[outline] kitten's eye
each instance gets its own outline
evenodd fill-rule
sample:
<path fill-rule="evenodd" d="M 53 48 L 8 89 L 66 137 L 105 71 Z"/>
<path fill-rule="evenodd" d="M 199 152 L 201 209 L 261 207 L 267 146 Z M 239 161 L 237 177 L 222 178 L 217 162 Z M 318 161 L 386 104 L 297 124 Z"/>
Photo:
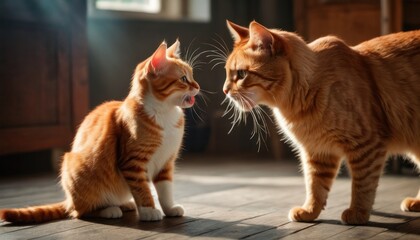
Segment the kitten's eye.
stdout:
<path fill-rule="evenodd" d="M 246 77 L 247 73 L 245 70 L 237 70 L 237 78 L 238 80 L 243 79 Z"/>
<path fill-rule="evenodd" d="M 185 76 L 183 76 L 180 78 L 182 82 L 186 83 L 187 81 L 187 77 Z"/>

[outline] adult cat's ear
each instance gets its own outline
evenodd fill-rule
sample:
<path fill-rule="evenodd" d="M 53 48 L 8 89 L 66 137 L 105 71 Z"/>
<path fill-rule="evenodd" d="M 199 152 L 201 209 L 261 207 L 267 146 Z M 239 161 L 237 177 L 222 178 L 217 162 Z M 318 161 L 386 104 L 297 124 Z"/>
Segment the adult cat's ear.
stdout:
<path fill-rule="evenodd" d="M 269 30 L 267 29 L 263 26 L 255 21 L 251 21 L 249 28 L 250 32 L 250 38 L 248 44 L 255 50 L 262 50 L 271 49 L 271 46 L 273 42 L 273 37 Z"/>
<path fill-rule="evenodd" d="M 166 54 L 167 52 L 167 56 L 173 58 L 180 58 L 180 43 L 178 39 L 177 39 L 174 44 L 173 44 L 168 48 Z"/>
<path fill-rule="evenodd" d="M 269 51 L 272 55 L 276 55 L 279 53 L 285 54 L 285 44 L 284 40 L 280 37 L 276 35 L 271 33 L 267 28 L 260 24 L 255 21 L 251 21 L 249 28 L 250 34 L 248 45 L 254 50 L 265 51 Z"/>
<path fill-rule="evenodd" d="M 235 43 L 237 43 L 241 41 L 243 39 L 249 36 L 249 30 L 246 28 L 233 23 L 228 20 L 226 20 L 227 26 L 233 38 Z"/>
<path fill-rule="evenodd" d="M 157 73 L 163 69 L 167 62 L 167 46 L 166 42 L 162 42 L 152 56 L 150 61 L 149 64 L 149 69 L 148 67 L 149 72 Z"/>

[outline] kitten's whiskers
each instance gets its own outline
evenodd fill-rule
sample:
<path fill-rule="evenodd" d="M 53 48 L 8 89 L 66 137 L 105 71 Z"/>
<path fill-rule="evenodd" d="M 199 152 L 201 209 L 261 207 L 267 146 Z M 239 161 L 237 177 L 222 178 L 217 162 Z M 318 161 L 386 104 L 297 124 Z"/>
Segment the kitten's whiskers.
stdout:
<path fill-rule="evenodd" d="M 206 90 L 200 89 L 200 91 L 196 96 L 197 101 L 196 102 L 191 108 L 191 115 L 194 121 L 197 122 L 197 119 L 195 119 L 194 114 L 198 119 L 200 122 L 205 123 L 204 117 L 206 113 L 206 112 L 200 105 L 201 100 L 207 107 L 208 103 L 207 105 L 208 96 L 206 96 L 206 93 L 212 94 L 214 93 Z"/>
<path fill-rule="evenodd" d="M 186 62 L 194 69 L 200 69 L 200 66 L 204 64 L 206 63 L 202 61 L 197 61 L 199 57 L 205 53 L 205 51 L 199 52 L 200 48 L 198 48 L 191 52 L 191 46 L 195 39 L 193 39 L 188 46 L 186 51 L 185 58 L 185 62 Z"/>

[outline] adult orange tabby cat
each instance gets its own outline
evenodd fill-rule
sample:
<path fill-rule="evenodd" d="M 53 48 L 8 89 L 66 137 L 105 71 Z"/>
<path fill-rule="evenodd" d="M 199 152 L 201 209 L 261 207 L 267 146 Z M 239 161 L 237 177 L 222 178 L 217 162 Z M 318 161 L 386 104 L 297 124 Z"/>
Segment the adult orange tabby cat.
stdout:
<path fill-rule="evenodd" d="M 0 211 L 0 219 L 12 222 L 42 222 L 71 216 L 77 218 L 88 216 L 108 218 L 120 218 L 125 210 L 138 210 L 140 220 L 153 221 L 163 219 L 160 210 L 156 209 L 148 182 L 152 180 L 156 188 L 161 206 L 166 216 L 181 216 L 185 213 L 183 207 L 174 203 L 172 193 L 172 184 L 174 164 L 181 146 L 184 129 L 184 114 L 182 108 L 188 108 L 194 105 L 194 97 L 199 91 L 199 86 L 193 79 L 192 68 L 179 58 L 179 41 L 177 41 L 168 49 L 166 43 L 162 43 L 151 57 L 136 66 L 129 95 L 123 102 L 117 101 L 108 102 L 99 106 L 85 118 L 76 135 L 71 151 L 64 155 L 61 171 L 61 183 L 66 195 L 66 200 L 60 203 L 42 206 L 17 209 L 4 209 Z"/>
<path fill-rule="evenodd" d="M 272 110 L 280 128 L 293 143 L 299 152 L 303 167 L 306 185 L 306 200 L 303 206 L 290 209 L 289 218 L 294 221 L 311 221 L 317 218 L 326 203 L 327 196 L 339 168 L 342 159 L 346 159 L 352 174 L 352 194 L 350 207 L 342 213 L 342 222 L 349 224 L 363 224 L 368 221 L 374 200 L 379 179 L 388 154 L 405 153 L 420 167 L 420 31 L 393 34 L 373 39 L 351 47 L 338 38 L 330 36 L 321 38 L 307 45 L 297 34 L 273 29 L 268 29 L 254 21 L 247 28 L 236 25 L 228 21 L 228 27 L 234 39 L 234 49 L 227 59 L 225 67 L 227 76 L 223 90 L 241 111 L 250 111 L 259 104 L 269 106 Z M 401 208 L 406 211 L 420 211 L 420 191 L 416 198 L 407 198 L 401 203 Z"/>

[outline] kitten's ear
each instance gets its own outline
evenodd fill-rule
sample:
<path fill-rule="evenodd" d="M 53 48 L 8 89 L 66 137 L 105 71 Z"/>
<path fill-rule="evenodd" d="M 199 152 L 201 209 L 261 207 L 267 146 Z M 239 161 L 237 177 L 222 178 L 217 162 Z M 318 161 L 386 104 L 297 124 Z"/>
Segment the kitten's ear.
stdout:
<path fill-rule="evenodd" d="M 167 56 L 173 58 L 180 58 L 180 43 L 178 39 L 177 39 L 174 44 L 173 44 L 168 48 L 166 54 L 167 52 Z"/>
<path fill-rule="evenodd" d="M 157 73 L 163 69 L 167 62 L 167 58 L 166 54 L 167 50 L 167 46 L 166 42 L 163 42 L 154 53 L 151 58 L 149 65 L 149 72 L 152 72 Z"/>
<path fill-rule="evenodd" d="M 249 28 L 250 34 L 250 38 L 248 43 L 253 50 L 258 50 L 269 51 L 272 55 L 276 55 L 280 53 L 286 54 L 286 46 L 285 41 L 281 37 L 271 33 L 267 28 L 260 24 L 255 21 L 251 21 Z"/>
<path fill-rule="evenodd" d="M 249 34 L 249 30 L 246 28 L 233 23 L 228 20 L 226 20 L 227 26 L 233 38 L 235 43 L 237 43 L 241 41 L 242 39 L 247 38 Z"/>

